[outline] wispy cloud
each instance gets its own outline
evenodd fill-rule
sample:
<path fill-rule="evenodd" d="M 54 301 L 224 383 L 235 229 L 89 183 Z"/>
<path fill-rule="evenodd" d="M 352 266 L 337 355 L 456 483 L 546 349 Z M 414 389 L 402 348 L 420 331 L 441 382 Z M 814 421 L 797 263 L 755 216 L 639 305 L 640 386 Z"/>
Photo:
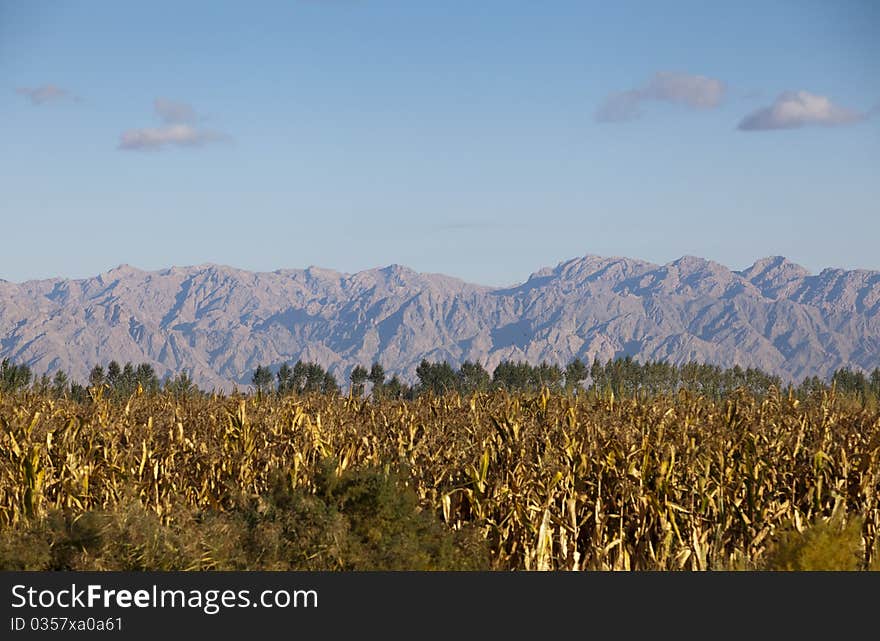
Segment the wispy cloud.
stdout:
<path fill-rule="evenodd" d="M 48 84 L 38 87 L 21 87 L 16 89 L 16 93 L 25 97 L 30 101 L 32 105 L 38 105 L 67 99 L 76 100 L 76 96 L 67 90 L 52 84 Z"/>
<path fill-rule="evenodd" d="M 209 143 L 223 140 L 225 136 L 217 132 L 201 130 L 187 124 L 177 124 L 154 128 L 144 128 L 128 130 L 122 133 L 120 137 L 119 148 L 125 150 L 158 150 L 168 145 L 196 147 Z"/>
<path fill-rule="evenodd" d="M 154 102 L 154 113 L 164 124 L 158 127 L 129 129 L 121 133 L 118 149 L 130 151 L 157 151 L 169 146 L 198 147 L 214 142 L 228 140 L 229 136 L 221 132 L 204 129 L 198 126 L 199 117 L 193 106 L 163 98 L 157 98 Z"/>
<path fill-rule="evenodd" d="M 189 123 L 195 123 L 197 119 L 196 113 L 191 105 L 162 98 L 156 98 L 154 102 L 154 109 L 158 117 L 168 124 Z"/>
<path fill-rule="evenodd" d="M 828 97 L 814 94 L 804 91 L 788 91 L 783 93 L 770 105 L 757 110 L 744 118 L 738 125 L 738 129 L 745 131 L 756 131 L 797 128 L 809 125 L 833 126 L 849 124 L 863 120 L 868 117 L 868 114 L 842 107 L 833 103 Z"/>
<path fill-rule="evenodd" d="M 726 88 L 722 81 L 704 76 L 665 71 L 656 73 L 650 81 L 644 86 L 609 95 L 596 112 L 595 117 L 599 122 L 619 122 L 632 120 L 640 117 L 642 105 L 648 101 L 659 101 L 683 105 L 696 109 L 709 109 L 717 107 L 724 99 Z"/>

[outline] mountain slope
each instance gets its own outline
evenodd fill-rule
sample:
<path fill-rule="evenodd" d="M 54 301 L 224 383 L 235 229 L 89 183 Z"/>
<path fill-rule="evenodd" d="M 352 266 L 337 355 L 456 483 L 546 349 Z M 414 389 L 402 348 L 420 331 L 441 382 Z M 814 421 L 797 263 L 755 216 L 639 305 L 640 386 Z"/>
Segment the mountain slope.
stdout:
<path fill-rule="evenodd" d="M 497 290 L 434 274 L 421 274 L 397 265 L 350 274 L 315 268 L 254 273 L 215 264 L 146 272 L 124 265 L 92 278 L 80 280 L 52 279 L 18 284 L 0 281 L 0 356 L 30 365 L 37 373 L 66 369 L 77 380 L 85 380 L 92 365 L 112 360 L 152 363 L 160 375 L 189 370 L 200 385 L 211 388 L 247 384 L 255 366 L 314 359 L 343 379 L 354 365 L 380 360 L 388 372 L 398 372 L 411 379 L 420 360 L 480 361 L 490 370 L 504 358 L 565 363 L 577 356 L 586 361 L 631 355 L 640 359 L 695 360 L 725 365 L 756 366 L 795 382 L 808 375 L 826 376 L 841 365 L 872 369 L 880 364 L 880 271 L 825 269 L 817 276 L 781 257 L 764 258 L 740 273 L 708 260 L 687 256 L 663 266 L 633 259 L 585 256 L 539 270 L 518 286 Z"/>

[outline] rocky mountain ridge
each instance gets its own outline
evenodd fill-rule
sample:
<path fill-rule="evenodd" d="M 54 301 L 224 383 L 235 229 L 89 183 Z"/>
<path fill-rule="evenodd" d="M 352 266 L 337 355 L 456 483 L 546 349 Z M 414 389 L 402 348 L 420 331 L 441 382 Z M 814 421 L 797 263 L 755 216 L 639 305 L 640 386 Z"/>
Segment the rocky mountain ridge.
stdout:
<path fill-rule="evenodd" d="M 161 376 L 187 370 L 203 388 L 247 385 L 257 364 L 275 366 L 300 359 L 317 361 L 343 380 L 354 365 L 380 361 L 387 371 L 411 380 L 420 360 L 479 361 L 490 371 L 503 359 L 564 364 L 576 357 L 588 362 L 629 355 L 641 360 L 661 359 L 679 363 L 692 360 L 726 365 L 754 366 L 796 382 L 809 375 L 827 376 L 841 365 L 870 370 L 880 365 L 880 271 L 827 269 L 815 275 L 781 256 L 765 258 L 739 272 L 714 262 L 689 255 L 664 265 L 633 259 L 588 255 L 534 272 L 523 284 L 505 288 L 484 287 L 439 274 L 422 274 L 397 264 L 350 274 L 314 267 L 257 273 L 211 264 L 148 272 L 124 265 L 85 280 L 53 279 L 15 283 L 0 280 L 0 357 L 29 365 L 38 374 L 62 369 L 78 380 L 86 380 L 90 367 L 113 360 L 151 363 Z"/>

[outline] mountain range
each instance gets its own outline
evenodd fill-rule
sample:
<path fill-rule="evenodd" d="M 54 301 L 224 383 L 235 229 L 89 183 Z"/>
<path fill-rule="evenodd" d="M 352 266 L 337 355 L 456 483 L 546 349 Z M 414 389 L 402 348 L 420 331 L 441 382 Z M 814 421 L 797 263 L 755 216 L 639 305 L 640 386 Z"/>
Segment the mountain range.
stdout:
<path fill-rule="evenodd" d="M 85 381 L 92 366 L 113 361 L 152 364 L 160 376 L 188 371 L 199 385 L 209 389 L 248 385 L 256 365 L 279 366 L 282 362 L 316 361 L 344 381 L 353 366 L 379 361 L 387 371 L 412 381 L 419 361 L 480 361 L 490 372 L 503 359 L 563 364 L 578 356 L 587 363 L 627 355 L 642 360 L 692 361 L 757 367 L 793 382 L 815 375 L 824 378 L 841 366 L 870 370 L 880 365 L 880 271 L 825 269 L 816 275 L 783 257 L 768 257 L 739 272 L 712 261 L 686 255 L 663 266 L 636 259 L 587 255 L 539 270 L 522 283 L 505 289 L 474 285 L 445 275 L 419 273 L 398 264 L 349 274 L 314 267 L 258 273 L 210 264 L 149 272 L 123 265 L 94 277 L 76 280 L 59 278 L 18 283 L 0 281 L 0 357 L 29 365 L 36 374 L 65 370 L 76 380 Z"/>

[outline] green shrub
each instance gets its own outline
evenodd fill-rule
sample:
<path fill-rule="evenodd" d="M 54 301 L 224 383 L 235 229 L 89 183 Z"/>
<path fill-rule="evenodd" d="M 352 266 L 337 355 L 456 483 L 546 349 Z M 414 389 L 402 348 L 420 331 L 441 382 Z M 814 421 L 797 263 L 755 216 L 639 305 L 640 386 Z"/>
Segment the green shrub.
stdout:
<path fill-rule="evenodd" d="M 157 515 L 134 500 L 104 511 L 52 511 L 43 519 L 0 530 L 0 570 L 102 570 L 125 571 L 158 570 L 465 570 L 488 569 L 488 547 L 474 530 L 452 531 L 431 512 L 420 509 L 415 492 L 397 475 L 371 467 L 336 475 L 333 463 L 326 463 L 315 472 L 314 491 L 292 490 L 280 476 L 271 494 L 242 500 L 227 512 L 212 510 L 197 512 L 182 506 L 165 525 Z"/>
<path fill-rule="evenodd" d="M 488 548 L 474 530 L 452 531 L 432 513 L 420 509 L 415 492 L 396 474 L 372 467 L 349 471 L 337 476 L 333 463 L 326 463 L 316 472 L 314 493 L 291 491 L 279 480 L 271 496 L 263 497 L 250 507 L 245 518 L 249 526 L 244 543 L 250 558 L 260 558 L 275 569 L 296 570 L 465 570 L 488 569 Z"/>
<path fill-rule="evenodd" d="M 51 544 L 49 538 L 44 530 L 32 527 L 28 527 L 20 530 L 6 529 L 0 529 L 0 571 L 37 571 L 48 569 L 51 563 Z"/>
<path fill-rule="evenodd" d="M 764 569 L 779 571 L 853 571 L 862 569 L 864 560 L 864 546 L 861 533 L 862 525 L 861 519 L 850 519 L 846 521 L 841 517 L 826 519 L 818 519 L 801 533 L 793 528 L 782 532 L 770 547 L 766 559 Z"/>

